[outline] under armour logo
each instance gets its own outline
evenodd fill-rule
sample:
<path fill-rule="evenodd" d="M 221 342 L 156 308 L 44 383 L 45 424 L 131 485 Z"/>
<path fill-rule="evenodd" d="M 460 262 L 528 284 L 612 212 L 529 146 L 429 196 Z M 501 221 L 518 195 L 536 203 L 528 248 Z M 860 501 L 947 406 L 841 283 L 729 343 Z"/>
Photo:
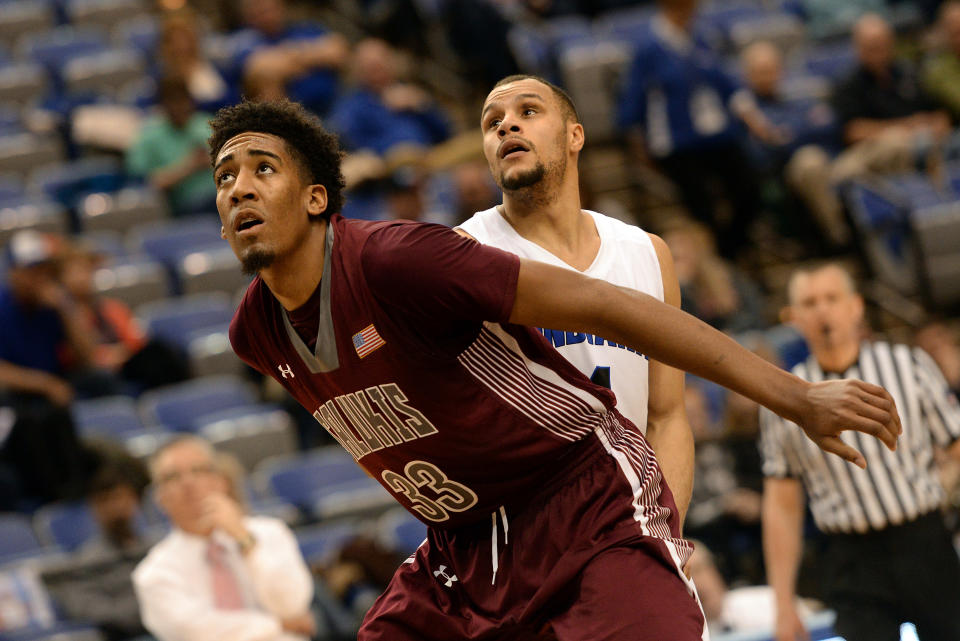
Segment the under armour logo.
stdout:
<path fill-rule="evenodd" d="M 441 565 L 438 570 L 434 571 L 433 574 L 436 578 L 442 576 L 446 581 L 444 585 L 448 588 L 452 586 L 454 582 L 458 581 L 456 574 L 447 575 L 445 571 L 447 566 Z"/>
<path fill-rule="evenodd" d="M 284 379 L 290 378 L 294 378 L 295 376 L 290 365 L 286 363 L 286 368 L 282 365 L 278 365 L 278 369 Z"/>

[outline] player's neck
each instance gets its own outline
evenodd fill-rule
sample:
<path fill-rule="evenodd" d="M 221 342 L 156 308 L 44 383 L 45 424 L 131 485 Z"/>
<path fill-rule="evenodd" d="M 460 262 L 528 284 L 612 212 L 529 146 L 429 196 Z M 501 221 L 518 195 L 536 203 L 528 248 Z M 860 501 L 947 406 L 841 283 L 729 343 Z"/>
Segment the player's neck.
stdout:
<path fill-rule="evenodd" d="M 600 246 L 599 235 L 592 217 L 580 208 L 579 188 L 575 182 L 569 182 L 558 190 L 551 191 L 551 195 L 536 199 L 519 197 L 504 193 L 504 201 L 499 210 L 507 222 L 524 238 L 542 247 L 576 269 L 583 271 L 593 263 Z"/>
<path fill-rule="evenodd" d="M 329 220 L 312 226 L 308 237 L 292 251 L 282 256 L 278 256 L 272 265 L 260 271 L 260 276 L 275 297 L 287 311 L 292 311 L 302 306 L 316 290 L 323 274 L 326 234 Z"/>

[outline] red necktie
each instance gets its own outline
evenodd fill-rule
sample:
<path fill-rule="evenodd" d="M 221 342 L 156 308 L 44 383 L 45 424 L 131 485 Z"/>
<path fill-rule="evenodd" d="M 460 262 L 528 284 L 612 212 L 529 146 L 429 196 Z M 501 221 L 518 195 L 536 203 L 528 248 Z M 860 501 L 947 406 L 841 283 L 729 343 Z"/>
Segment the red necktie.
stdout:
<path fill-rule="evenodd" d="M 231 610 L 244 609 L 245 605 L 237 578 L 228 562 L 226 548 L 210 539 L 206 556 L 210 567 L 211 585 L 216 609 Z"/>

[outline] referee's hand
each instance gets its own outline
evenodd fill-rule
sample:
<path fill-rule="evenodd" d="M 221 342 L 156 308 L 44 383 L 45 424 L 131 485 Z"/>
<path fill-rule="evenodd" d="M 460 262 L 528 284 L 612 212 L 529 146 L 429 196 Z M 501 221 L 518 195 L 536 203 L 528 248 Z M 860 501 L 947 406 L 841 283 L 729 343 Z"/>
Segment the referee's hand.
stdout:
<path fill-rule="evenodd" d="M 845 430 L 855 430 L 877 437 L 892 451 L 896 450 L 897 439 L 903 430 L 894 401 L 888 392 L 881 387 L 856 379 L 841 379 L 809 384 L 806 396 L 807 410 L 803 412 L 798 423 L 812 441 L 825 451 L 836 454 L 862 468 L 866 468 L 866 460 L 860 452 L 840 439 L 840 433 Z"/>

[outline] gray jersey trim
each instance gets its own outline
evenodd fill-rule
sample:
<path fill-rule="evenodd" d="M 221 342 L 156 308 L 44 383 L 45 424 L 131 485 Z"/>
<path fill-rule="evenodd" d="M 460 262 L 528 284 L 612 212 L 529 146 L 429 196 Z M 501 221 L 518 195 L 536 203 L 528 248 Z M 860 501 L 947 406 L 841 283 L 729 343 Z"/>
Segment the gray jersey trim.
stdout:
<path fill-rule="evenodd" d="M 339 369 L 339 360 L 331 310 L 331 297 L 330 292 L 332 276 L 331 267 L 331 261 L 333 250 L 334 232 L 332 224 L 328 221 L 325 242 L 323 271 L 320 284 L 321 292 L 319 325 L 315 348 L 315 352 L 311 353 L 290 322 L 285 309 L 282 315 L 285 329 L 290 340 L 300 357 L 311 373 L 326 373 Z"/>

